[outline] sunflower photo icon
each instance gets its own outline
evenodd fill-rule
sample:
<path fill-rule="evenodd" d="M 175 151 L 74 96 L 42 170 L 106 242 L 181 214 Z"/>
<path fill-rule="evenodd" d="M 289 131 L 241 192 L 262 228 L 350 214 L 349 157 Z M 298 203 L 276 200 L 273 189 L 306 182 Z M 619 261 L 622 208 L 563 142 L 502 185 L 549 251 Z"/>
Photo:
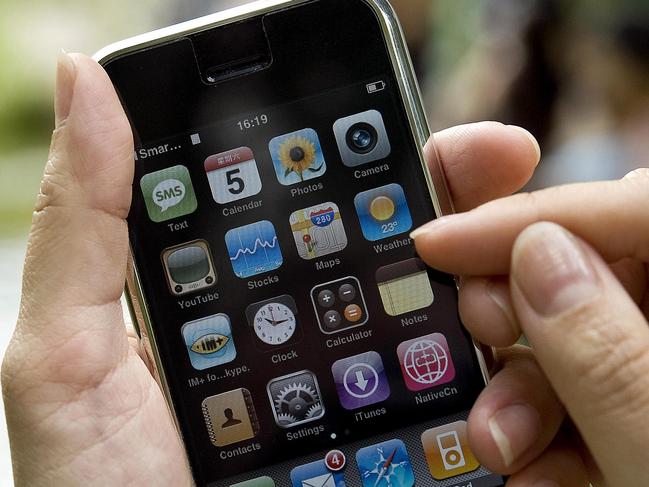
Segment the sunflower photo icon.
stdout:
<path fill-rule="evenodd" d="M 300 183 L 323 176 L 327 169 L 319 139 L 315 130 L 308 128 L 273 138 L 268 145 L 273 161 L 278 180 L 283 185 L 288 186 Z"/>

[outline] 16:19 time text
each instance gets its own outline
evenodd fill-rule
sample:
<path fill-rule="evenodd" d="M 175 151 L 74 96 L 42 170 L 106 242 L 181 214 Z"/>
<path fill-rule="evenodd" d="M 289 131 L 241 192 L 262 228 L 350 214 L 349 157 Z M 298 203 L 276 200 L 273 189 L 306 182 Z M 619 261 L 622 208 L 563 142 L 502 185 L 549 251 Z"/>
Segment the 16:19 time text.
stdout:
<path fill-rule="evenodd" d="M 238 121 L 237 124 L 238 128 L 242 131 L 261 126 L 269 123 L 269 118 L 267 114 L 262 114 L 251 118 Z"/>

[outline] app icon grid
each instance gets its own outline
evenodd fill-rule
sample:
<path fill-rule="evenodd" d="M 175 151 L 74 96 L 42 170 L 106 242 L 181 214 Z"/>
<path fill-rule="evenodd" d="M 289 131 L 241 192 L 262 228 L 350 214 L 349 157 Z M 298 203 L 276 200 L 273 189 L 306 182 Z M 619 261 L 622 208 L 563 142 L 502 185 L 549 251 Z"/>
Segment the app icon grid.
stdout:
<path fill-rule="evenodd" d="M 391 395 L 387 378 L 382 383 L 385 373 L 380 355 L 374 351 L 339 360 L 331 366 L 341 405 L 350 411 L 385 400 Z M 274 226 L 270 221 L 263 221 L 230 230 L 226 235 L 226 244 L 235 276 L 245 278 L 277 269 L 283 264 L 283 258 Z M 357 194 L 354 201 L 363 234 L 368 241 L 381 240 L 410 230 L 413 223 L 403 190 L 397 183 Z M 312 259 L 343 250 L 348 242 L 338 206 L 332 203 L 326 203 L 294 212 L 289 219 L 298 252 L 303 259 Z M 277 424 L 283 428 L 297 426 L 320 418 L 325 414 L 317 378 L 307 370 L 269 381 L 268 390 Z M 404 352 L 402 348 L 406 343 L 400 344 L 398 352 L 405 382 L 412 392 L 443 384 L 455 379 L 455 371 L 446 340 L 440 333 L 407 342 L 410 346 Z M 184 324 L 182 332 L 193 367 L 199 370 L 230 362 L 237 358 L 229 318 L 223 314 Z M 430 283 L 425 271 L 406 274 L 392 281 L 381 279 L 377 270 L 377 285 L 386 312 L 392 317 L 432 305 L 432 290 L 417 294 L 424 282 L 430 289 Z M 288 170 L 284 156 L 284 172 L 281 177 L 274 157 L 278 180 L 286 186 L 322 176 L 327 170 L 317 134 L 310 128 L 273 139 L 269 148 L 280 152 L 279 145 L 272 149 L 272 144 L 302 144 L 302 149 L 307 146 L 304 141 L 313 142 L 314 161 L 311 168 Z M 405 446 L 399 439 L 359 450 L 357 456 L 358 466 L 368 474 L 368 463 L 361 465 L 362 451 L 375 447 L 375 457 L 405 467 L 409 461 Z M 422 345 L 424 340 L 434 336 L 432 349 L 439 369 L 428 374 L 437 378 L 424 380 L 424 388 L 418 378 L 419 372 L 412 372 L 412 356 L 422 350 L 413 350 L 414 345 L 428 347 L 429 343 Z M 303 417 L 282 412 L 280 397 L 296 390 L 304 390 L 309 396 L 307 414 Z M 187 173 L 187 185 L 181 202 L 157 207 L 161 214 L 176 207 L 176 211 L 190 213 L 196 210 L 197 204 L 187 169 L 177 165 Z M 313 232 L 328 227 L 334 239 L 324 247 L 331 250 L 310 249 L 305 237 L 313 238 Z M 349 395 L 351 381 L 344 374 L 356 376 L 357 368 L 361 373 L 359 382 L 366 380 L 372 393 L 365 395 L 365 390 Z M 414 475 L 410 466 L 412 480 L 406 475 L 395 477 L 394 483 L 385 483 L 386 487 L 409 487 L 414 484 Z M 206 354 L 207 344 L 227 337 L 226 346 Z M 332 216 L 325 224 L 314 221 L 313 216 Z M 211 320 L 219 322 L 200 330 L 198 324 Z M 377 475 L 373 487 L 382 487 L 384 479 Z M 311 223 L 309 229 L 294 229 L 293 225 Z M 384 456 L 384 447 L 396 445 L 388 457 Z M 152 221 L 162 221 L 173 218 L 171 211 L 162 220 L 155 220 L 149 211 Z M 259 176 L 253 156 L 254 172 Z M 282 383 L 286 379 L 293 379 L 291 384 Z M 145 197 L 148 211 L 151 201 Z M 344 479 L 341 484 L 335 483 L 336 487 L 344 487 Z M 223 200 L 223 187 L 218 193 Z M 144 177 L 140 183 L 144 193 Z M 265 483 L 269 477 L 257 479 Z M 283 386 L 277 396 L 277 386 Z M 407 460 L 397 462 L 404 455 Z M 332 228 L 337 221 L 339 228 Z M 400 451 L 398 442 L 404 447 Z M 308 250 L 301 251 L 300 245 Z M 387 230 L 383 225 L 389 222 Z M 300 244 L 297 233 L 301 235 Z"/>

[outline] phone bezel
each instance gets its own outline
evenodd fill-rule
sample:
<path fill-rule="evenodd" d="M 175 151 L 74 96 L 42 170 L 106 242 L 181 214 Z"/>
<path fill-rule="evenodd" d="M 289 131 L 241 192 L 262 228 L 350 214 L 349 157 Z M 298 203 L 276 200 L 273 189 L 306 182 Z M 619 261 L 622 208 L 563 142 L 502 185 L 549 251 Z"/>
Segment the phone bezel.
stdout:
<path fill-rule="evenodd" d="M 416 143 L 417 151 L 425 176 L 428 189 L 436 214 L 440 216 L 454 213 L 454 208 L 438 153 L 431 135 L 418 83 L 403 31 L 394 10 L 387 0 L 362 0 L 374 11 L 379 22 L 392 64 L 395 70 L 400 95 L 403 100 L 409 123 L 409 130 Z M 260 0 L 255 2 L 160 29 L 108 45 L 93 55 L 93 59 L 103 66 L 116 58 L 180 39 L 192 34 L 229 25 L 256 16 L 268 14 L 312 1 L 308 0 Z M 155 335 L 132 249 L 129 244 L 129 256 L 125 289 L 125 298 L 135 327 L 155 378 L 161 387 L 178 433 L 182 434 L 157 345 Z M 494 350 L 472 341 L 485 386 L 489 382 L 490 372 L 487 360 L 493 362 Z M 430 152 L 436 159 L 429 165 L 423 150 L 427 143 L 430 147 Z"/>

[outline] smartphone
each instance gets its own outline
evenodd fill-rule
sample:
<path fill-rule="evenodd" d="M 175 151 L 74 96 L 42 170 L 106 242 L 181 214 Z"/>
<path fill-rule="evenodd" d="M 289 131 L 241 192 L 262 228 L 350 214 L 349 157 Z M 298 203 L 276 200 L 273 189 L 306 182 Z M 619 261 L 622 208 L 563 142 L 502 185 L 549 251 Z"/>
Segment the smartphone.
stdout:
<path fill-rule="evenodd" d="M 405 43 L 393 10 L 385 0 L 272 0 L 255 3 L 112 45 L 95 55 L 111 77 L 132 125 L 136 144 L 132 208 L 128 219 L 132 260 L 126 289 L 138 330 L 154 364 L 184 443 L 197 486 L 386 487 L 436 486 L 492 487 L 505 481 L 479 465 L 467 442 L 467 414 L 486 382 L 485 360 L 459 320 L 455 277 L 428 269 L 418 257 L 409 232 L 451 209 L 437 160 L 426 162 L 422 150 L 429 134 Z"/>

